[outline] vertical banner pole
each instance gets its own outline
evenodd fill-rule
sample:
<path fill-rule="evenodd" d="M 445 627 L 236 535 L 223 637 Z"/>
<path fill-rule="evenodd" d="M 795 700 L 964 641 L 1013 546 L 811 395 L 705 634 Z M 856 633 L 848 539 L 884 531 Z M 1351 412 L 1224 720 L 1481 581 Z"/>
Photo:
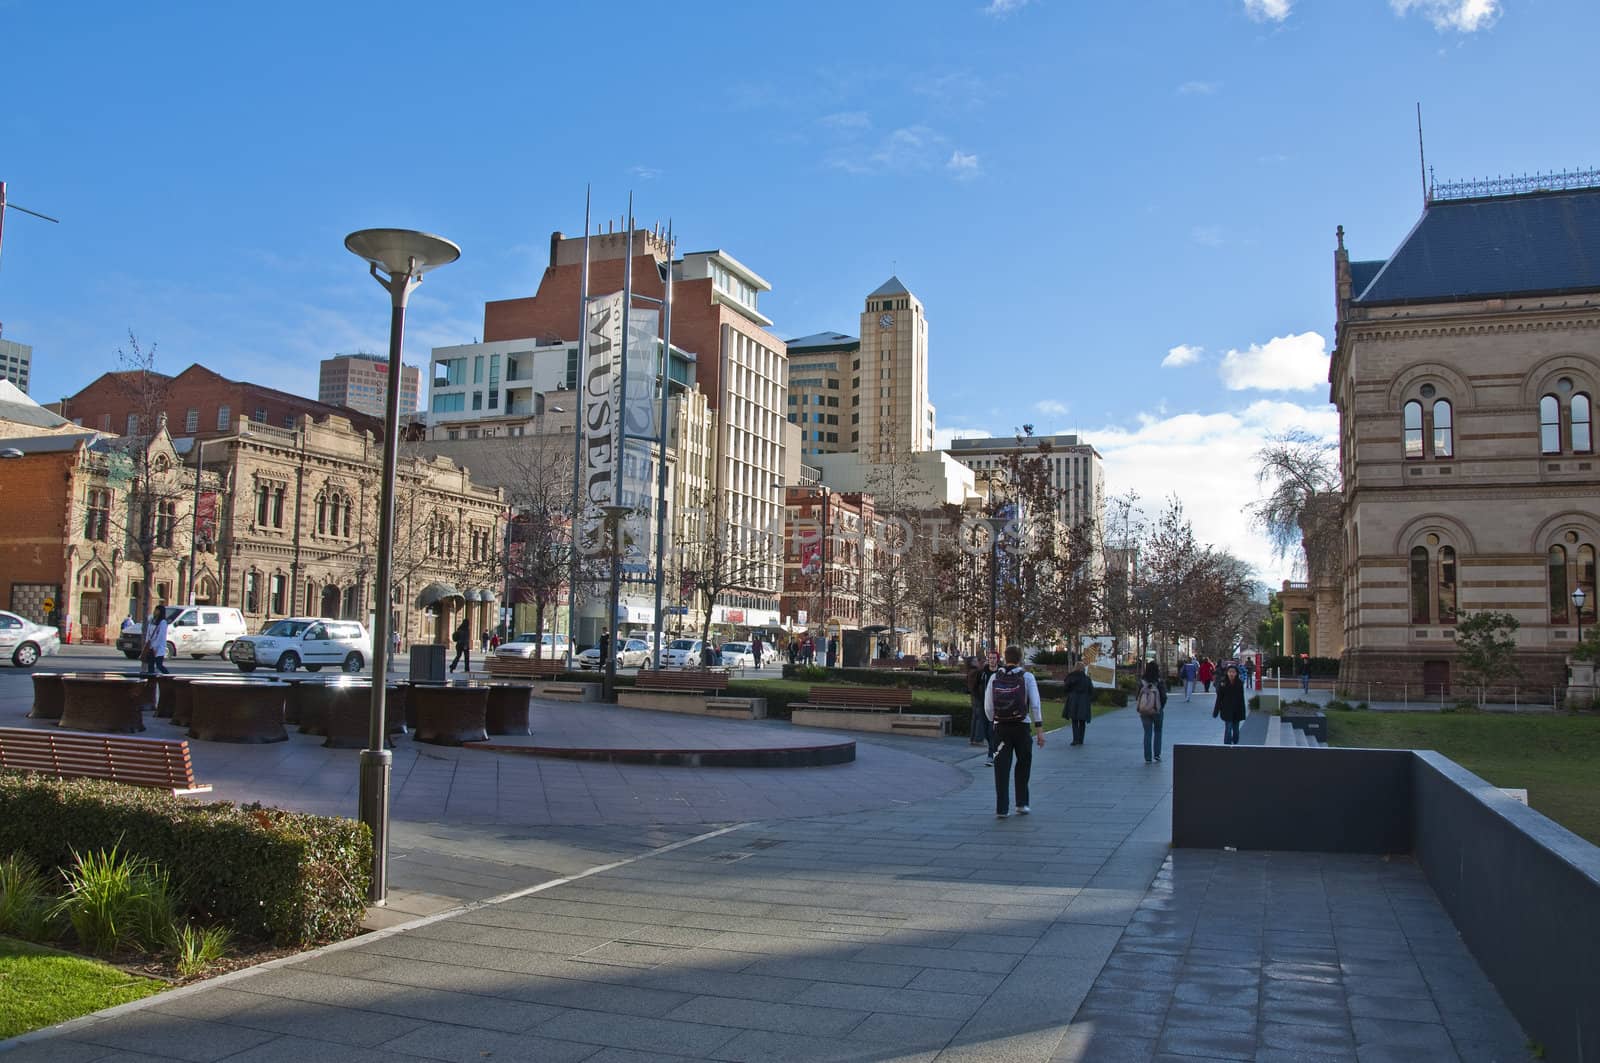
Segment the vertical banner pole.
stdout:
<path fill-rule="evenodd" d="M 575 667 L 576 641 L 576 626 L 580 562 L 579 535 L 582 506 L 580 486 L 584 433 L 584 381 L 587 368 L 589 281 L 590 266 L 591 188 L 586 187 L 582 275 L 580 293 L 579 338 L 577 358 L 578 363 L 574 407 L 574 457 L 572 503 L 569 521 L 570 552 L 568 625 L 567 636 L 567 667 Z"/>
<path fill-rule="evenodd" d="M 626 217 L 627 230 L 621 329 L 621 353 L 617 363 L 617 382 L 614 393 L 615 435 L 612 504 L 616 508 L 623 504 L 625 454 L 627 443 L 627 377 L 631 320 L 634 221 L 632 214 L 633 197 L 630 192 Z M 608 605 L 607 629 L 609 633 L 603 665 L 605 670 L 605 693 L 608 701 L 615 687 L 615 671 L 619 632 L 617 613 L 620 604 L 619 573 L 623 520 L 619 515 L 611 518 L 611 566 L 612 577 Z"/>
<path fill-rule="evenodd" d="M 667 475 L 668 405 L 670 386 L 670 360 L 673 286 L 673 260 L 675 253 L 675 238 L 669 221 L 666 243 L 667 274 L 665 284 L 663 307 L 663 342 L 661 347 L 658 449 L 657 454 L 658 467 L 655 566 L 656 570 L 654 611 L 655 619 L 655 635 L 651 661 L 653 667 L 659 666 L 664 622 L 665 541 L 668 479 Z"/>

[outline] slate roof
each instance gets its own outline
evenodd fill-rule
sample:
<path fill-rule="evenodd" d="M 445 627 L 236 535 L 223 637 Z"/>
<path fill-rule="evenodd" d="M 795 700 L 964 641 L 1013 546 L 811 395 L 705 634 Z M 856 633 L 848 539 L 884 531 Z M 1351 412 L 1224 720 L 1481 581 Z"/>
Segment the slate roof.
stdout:
<path fill-rule="evenodd" d="M 1400 246 L 1363 289 L 1356 283 L 1356 302 L 1363 305 L 1443 301 L 1514 295 L 1553 294 L 1600 290 L 1600 188 L 1432 202 Z"/>
<path fill-rule="evenodd" d="M 1351 261 L 1350 266 L 1353 297 L 1359 297 L 1366 289 L 1382 268 L 1387 264 L 1387 260 L 1367 260 L 1365 261 Z"/>
<path fill-rule="evenodd" d="M 909 291 L 897 276 L 892 276 L 889 280 L 868 295 L 868 298 L 893 295 L 910 295 Z"/>
<path fill-rule="evenodd" d="M 785 344 L 790 352 L 803 352 L 808 349 L 828 350 L 841 349 L 859 349 L 860 341 L 858 337 L 836 332 L 823 332 L 790 340 Z"/>

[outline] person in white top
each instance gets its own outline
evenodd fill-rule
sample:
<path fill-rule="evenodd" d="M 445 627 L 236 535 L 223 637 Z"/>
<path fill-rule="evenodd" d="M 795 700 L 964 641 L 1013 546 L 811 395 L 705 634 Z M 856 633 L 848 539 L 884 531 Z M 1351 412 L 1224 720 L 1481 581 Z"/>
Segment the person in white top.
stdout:
<path fill-rule="evenodd" d="M 152 615 L 146 629 L 145 656 L 150 662 L 150 674 L 170 674 L 165 664 L 169 634 L 169 625 L 163 608 L 158 606 Z"/>
<path fill-rule="evenodd" d="M 990 679 L 984 694 L 984 711 L 993 726 L 997 749 L 994 759 L 994 772 L 997 818 L 1007 818 L 1013 757 L 1015 761 L 1014 787 L 1017 814 L 1030 815 L 1029 790 L 1032 750 L 1030 742 L 1030 724 L 1035 733 L 1034 740 L 1040 749 L 1045 746 L 1040 699 L 1035 676 L 1021 668 L 1021 648 L 1014 645 L 1005 650 L 1005 666 Z"/>

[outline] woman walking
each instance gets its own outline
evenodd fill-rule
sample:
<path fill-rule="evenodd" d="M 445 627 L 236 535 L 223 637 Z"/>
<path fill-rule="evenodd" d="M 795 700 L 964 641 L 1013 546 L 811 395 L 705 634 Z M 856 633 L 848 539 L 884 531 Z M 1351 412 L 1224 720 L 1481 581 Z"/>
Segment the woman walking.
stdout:
<path fill-rule="evenodd" d="M 1243 683 L 1236 665 L 1229 665 L 1225 673 L 1218 680 L 1213 718 L 1221 718 L 1224 724 L 1223 744 L 1238 744 L 1240 723 L 1247 717 Z"/>
<path fill-rule="evenodd" d="M 1148 661 L 1142 675 L 1137 704 L 1138 713 L 1143 727 L 1143 743 L 1144 759 L 1147 764 L 1161 761 L 1161 740 L 1164 711 L 1168 698 L 1160 667 L 1156 661 Z M 1148 706 L 1155 711 L 1147 711 Z"/>
<path fill-rule="evenodd" d="M 1092 705 L 1094 693 L 1093 681 L 1087 675 L 1085 665 L 1080 661 L 1071 668 L 1065 680 L 1065 697 L 1064 718 L 1071 723 L 1073 737 L 1070 745 L 1081 746 L 1084 742 L 1086 728 L 1092 717 Z"/>
<path fill-rule="evenodd" d="M 1202 657 L 1198 671 L 1198 677 L 1203 685 L 1205 692 L 1209 693 L 1215 673 L 1215 668 L 1209 657 Z"/>
<path fill-rule="evenodd" d="M 982 662 L 976 657 L 968 658 L 967 688 L 972 709 L 972 721 L 970 742 L 975 745 L 981 742 L 986 745 L 986 766 L 992 766 L 996 750 L 996 736 L 993 725 L 984 711 L 984 699 L 988 684 L 994 672 L 993 664 L 986 660 Z"/>

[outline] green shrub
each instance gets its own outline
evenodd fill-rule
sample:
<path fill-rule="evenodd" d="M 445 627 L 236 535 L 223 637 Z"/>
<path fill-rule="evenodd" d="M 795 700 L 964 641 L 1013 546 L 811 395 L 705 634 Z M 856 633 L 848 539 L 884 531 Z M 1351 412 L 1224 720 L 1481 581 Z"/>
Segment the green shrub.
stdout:
<path fill-rule="evenodd" d="M 170 918 L 165 929 L 154 926 L 154 909 L 150 902 L 153 875 L 147 864 L 114 846 L 75 855 L 73 865 L 63 871 L 66 891 L 54 911 L 71 925 L 80 946 L 98 956 L 111 956 L 136 946 L 150 952 L 161 945 L 170 927 Z"/>
<path fill-rule="evenodd" d="M 1354 711 L 1352 705 L 1345 701 L 1340 699 L 1332 699 L 1325 703 L 1324 708 L 1328 711 L 1336 711 L 1343 712 Z"/>
<path fill-rule="evenodd" d="M 1126 707 L 1130 699 L 1130 691 L 1122 688 L 1106 688 L 1096 687 L 1092 704 L 1107 705 L 1118 707 Z"/>
<path fill-rule="evenodd" d="M 47 879 L 36 863 L 22 853 L 12 852 L 0 859 L 0 935 L 9 935 L 32 941 L 46 941 L 54 936 L 51 932 L 51 899 Z"/>
<path fill-rule="evenodd" d="M 173 930 L 171 950 L 176 968 L 182 977 L 191 977 L 198 974 L 225 954 L 231 940 L 231 935 L 225 926 L 200 927 L 192 923 L 185 923 Z"/>
<path fill-rule="evenodd" d="M 1260 707 L 1260 695 L 1252 695 L 1248 701 L 1248 711 L 1253 712 L 1259 711 Z"/>
<path fill-rule="evenodd" d="M 1075 663 L 1077 655 L 1071 651 L 1063 650 L 1061 651 L 1040 651 L 1034 654 L 1031 663 L 1040 665 L 1065 666 Z"/>
<path fill-rule="evenodd" d="M 349 937 L 357 931 L 365 912 L 371 857 L 370 835 L 363 823 L 252 806 L 192 803 L 163 792 L 91 779 L 63 779 L 0 771 L 0 852 L 22 852 L 44 868 L 67 868 L 73 864 L 73 849 L 87 853 L 112 847 L 171 871 L 180 909 L 208 924 L 227 923 L 237 933 L 286 945 L 303 945 Z"/>
<path fill-rule="evenodd" d="M 1263 655 L 1262 666 L 1267 675 L 1277 670 L 1280 675 L 1299 677 L 1301 669 L 1301 658 L 1282 655 Z M 1313 678 L 1336 678 L 1339 674 L 1340 658 L 1312 657 L 1308 658 L 1310 674 Z"/>

